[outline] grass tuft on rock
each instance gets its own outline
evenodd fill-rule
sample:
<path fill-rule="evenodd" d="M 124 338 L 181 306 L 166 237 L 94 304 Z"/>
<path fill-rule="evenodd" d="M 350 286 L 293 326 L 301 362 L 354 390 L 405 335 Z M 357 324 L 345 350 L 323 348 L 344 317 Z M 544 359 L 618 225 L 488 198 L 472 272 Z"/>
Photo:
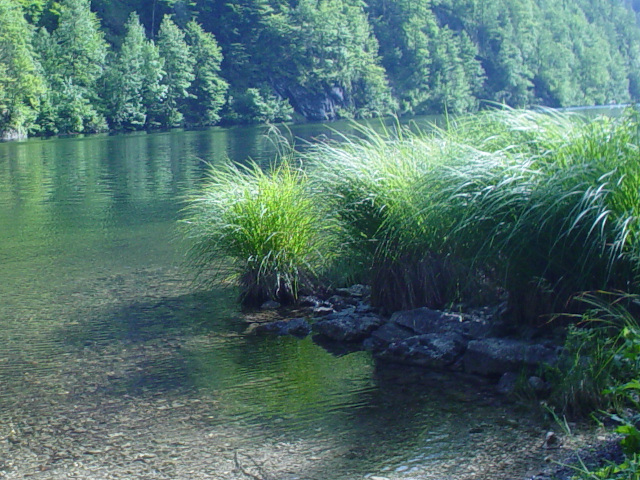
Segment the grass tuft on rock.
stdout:
<path fill-rule="evenodd" d="M 241 289 L 240 298 L 244 305 L 257 306 L 269 299 L 286 304 L 296 300 L 301 290 L 313 286 L 316 279 L 338 251 L 337 224 L 328 214 L 327 209 L 314 196 L 306 173 L 291 163 L 291 159 L 284 159 L 280 164 L 265 171 L 255 163 L 245 166 L 229 163 L 211 168 L 206 184 L 200 193 L 189 198 L 184 222 L 188 236 L 194 241 L 189 258 L 203 280 L 207 281 L 230 277 L 239 283 Z"/>

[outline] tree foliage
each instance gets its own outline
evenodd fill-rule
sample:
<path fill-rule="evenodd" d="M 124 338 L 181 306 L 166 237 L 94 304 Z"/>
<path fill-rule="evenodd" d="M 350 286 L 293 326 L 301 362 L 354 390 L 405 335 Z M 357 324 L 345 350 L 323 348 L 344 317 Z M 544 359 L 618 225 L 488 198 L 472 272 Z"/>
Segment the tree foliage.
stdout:
<path fill-rule="evenodd" d="M 158 47 L 160 56 L 164 61 L 164 67 L 165 73 L 160 82 L 166 89 L 166 94 L 159 108 L 156 119 L 159 124 L 165 127 L 173 127 L 181 125 L 183 118 L 182 108 L 185 102 L 190 96 L 189 89 L 195 77 L 194 72 L 195 61 L 192 52 L 185 39 L 185 35 L 169 16 L 165 16 L 161 24 L 158 36 Z"/>
<path fill-rule="evenodd" d="M 556 107 L 640 101 L 640 31 L 634 6 L 640 8 L 640 3 L 603 0 L 305 0 L 90 0 L 0 0 L 0 132 L 62 133 L 214 124 L 220 122 L 255 122 L 289 120 L 294 114 L 311 120 L 370 116 L 394 112 L 399 114 L 456 113 L 475 110 L 488 101 L 521 107 L 541 104 Z"/>
<path fill-rule="evenodd" d="M 10 0 L 0 0 L 0 137 L 4 135 L 25 135 L 32 127 L 39 108 L 40 98 L 44 92 L 44 83 L 37 66 L 31 42 L 32 29 L 27 23 L 20 8 Z"/>

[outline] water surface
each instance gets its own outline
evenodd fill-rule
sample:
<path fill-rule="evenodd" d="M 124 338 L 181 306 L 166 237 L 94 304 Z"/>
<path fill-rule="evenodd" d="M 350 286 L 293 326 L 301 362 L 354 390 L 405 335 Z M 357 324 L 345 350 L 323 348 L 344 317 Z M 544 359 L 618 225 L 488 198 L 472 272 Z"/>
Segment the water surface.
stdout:
<path fill-rule="evenodd" d="M 516 478 L 525 474 L 529 465 L 545 455 L 538 447 L 544 432 L 534 417 L 492 396 L 490 384 L 451 376 L 377 366 L 365 351 L 334 357 L 309 340 L 245 335 L 248 319 L 236 306 L 234 289 L 226 284 L 210 291 L 198 291 L 182 261 L 186 246 L 175 231 L 184 196 L 202 183 L 208 164 L 215 165 L 228 156 L 237 161 L 271 159 L 275 149 L 260 127 L 40 140 L 0 144 L 0 478 L 150 478 L 354 479 L 374 475 L 390 478 Z M 292 134 L 306 138 L 336 135 L 320 124 L 295 127 Z"/>

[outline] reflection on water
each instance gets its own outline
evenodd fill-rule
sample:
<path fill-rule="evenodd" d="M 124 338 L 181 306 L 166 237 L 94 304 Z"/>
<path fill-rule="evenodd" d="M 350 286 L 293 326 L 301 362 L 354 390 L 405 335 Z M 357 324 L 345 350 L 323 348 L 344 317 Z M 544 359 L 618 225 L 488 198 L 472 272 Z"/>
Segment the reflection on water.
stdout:
<path fill-rule="evenodd" d="M 481 450 L 498 462 L 505 454 L 504 445 L 526 444 L 540 432 L 526 423 L 499 423 L 514 414 L 483 393 L 484 387 L 419 373 L 410 380 L 407 371 L 380 370 L 365 351 L 335 358 L 309 340 L 247 336 L 230 287 L 204 293 L 194 288 L 181 264 L 184 247 L 174 230 L 184 196 L 203 181 L 207 163 L 216 164 L 227 156 L 240 161 L 270 159 L 275 149 L 260 127 L 210 130 L 43 140 L 0 144 L 0 433 L 0 478 L 180 478 L 247 478 L 241 468 L 277 472 L 280 478 L 359 478 L 368 473 L 400 478 L 471 478 Z M 299 126 L 292 134 L 307 138 L 333 134 L 320 125 Z M 469 435 L 470 428 L 479 425 L 478 434 Z"/>

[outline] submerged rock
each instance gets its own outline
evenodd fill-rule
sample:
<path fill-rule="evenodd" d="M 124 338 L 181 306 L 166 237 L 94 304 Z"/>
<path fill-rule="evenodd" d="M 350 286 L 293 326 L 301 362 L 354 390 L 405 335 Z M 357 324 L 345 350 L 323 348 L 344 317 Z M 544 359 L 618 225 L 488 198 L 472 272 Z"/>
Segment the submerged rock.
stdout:
<path fill-rule="evenodd" d="M 269 333 L 282 336 L 287 335 L 292 335 L 302 339 L 311 333 L 311 327 L 305 319 L 301 318 L 293 318 L 295 319 L 272 322 L 256 326 L 253 330 L 256 333 Z"/>

